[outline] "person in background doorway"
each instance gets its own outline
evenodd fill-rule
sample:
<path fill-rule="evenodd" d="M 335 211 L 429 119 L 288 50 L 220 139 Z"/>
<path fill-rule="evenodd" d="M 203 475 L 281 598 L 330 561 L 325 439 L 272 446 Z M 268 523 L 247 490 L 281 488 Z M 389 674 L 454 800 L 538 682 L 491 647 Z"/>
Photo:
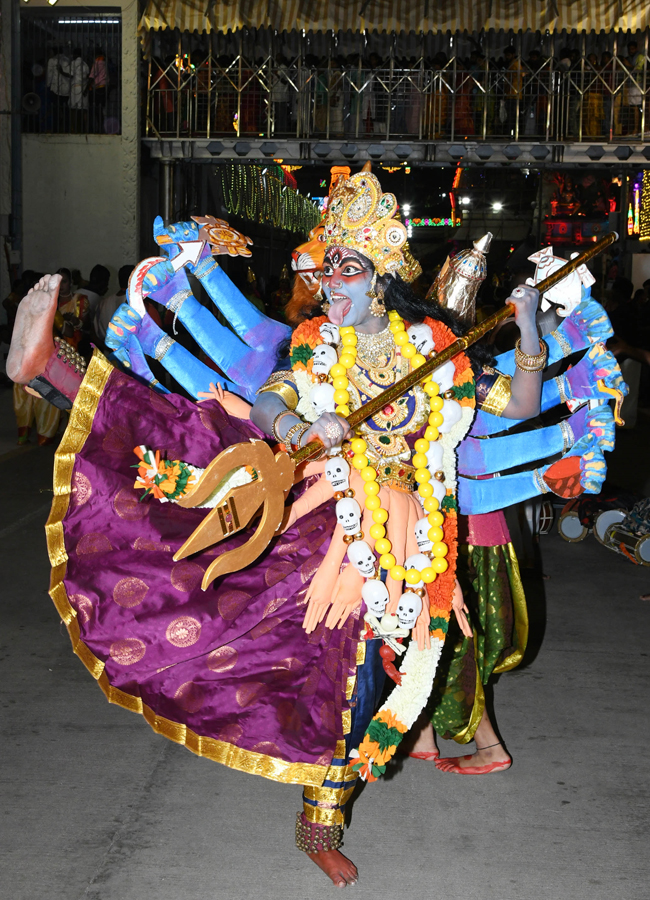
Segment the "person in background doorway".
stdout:
<path fill-rule="evenodd" d="M 47 63 L 46 80 L 48 93 L 49 119 L 50 130 L 55 133 L 67 133 L 69 125 L 68 121 L 69 109 L 68 104 L 71 80 L 70 71 L 70 61 L 61 47 L 57 47 Z"/>
<path fill-rule="evenodd" d="M 108 65 L 104 51 L 100 48 L 96 52 L 95 58 L 89 74 L 90 84 L 91 110 L 91 130 L 96 133 L 101 133 L 103 130 L 105 110 L 109 81 Z"/>
<path fill-rule="evenodd" d="M 77 134 L 88 132 L 88 90 L 89 68 L 82 55 L 81 48 L 76 48 L 73 52 L 73 57 L 70 67 L 71 80 L 70 85 L 70 96 L 69 100 L 71 123 L 71 132 Z"/>

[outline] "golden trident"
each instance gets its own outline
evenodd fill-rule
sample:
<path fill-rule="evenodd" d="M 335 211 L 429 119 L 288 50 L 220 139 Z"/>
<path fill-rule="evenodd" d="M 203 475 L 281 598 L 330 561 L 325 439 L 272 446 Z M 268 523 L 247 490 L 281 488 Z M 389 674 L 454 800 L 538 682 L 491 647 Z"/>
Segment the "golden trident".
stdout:
<path fill-rule="evenodd" d="M 233 488 L 206 517 L 173 557 L 175 562 L 215 544 L 247 527 L 261 509 L 261 517 L 256 530 L 248 541 L 218 556 L 207 569 L 202 580 L 202 589 L 206 590 L 216 577 L 238 571 L 253 562 L 266 548 L 282 523 L 285 512 L 284 502 L 292 486 L 295 467 L 322 452 L 322 444 L 316 440 L 290 454 L 284 452 L 274 453 L 264 440 L 252 440 L 228 447 L 209 464 L 196 485 L 177 502 L 181 507 L 192 508 L 206 500 L 227 474 L 242 466 L 253 466 L 257 474 L 256 479 L 248 484 Z M 346 419 L 351 429 L 374 416 L 424 379 L 440 366 L 479 340 L 499 323 L 513 314 L 514 306 L 508 305 L 471 329 L 463 336 L 355 411 Z M 541 295 L 600 253 L 618 239 L 617 232 L 612 232 L 589 248 L 570 260 L 558 270 L 535 286 Z"/>

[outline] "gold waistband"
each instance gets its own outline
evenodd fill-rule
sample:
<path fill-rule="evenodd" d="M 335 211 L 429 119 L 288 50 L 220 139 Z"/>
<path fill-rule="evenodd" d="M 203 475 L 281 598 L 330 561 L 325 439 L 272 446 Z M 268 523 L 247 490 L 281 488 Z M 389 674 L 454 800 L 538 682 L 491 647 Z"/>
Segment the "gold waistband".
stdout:
<path fill-rule="evenodd" d="M 415 468 L 404 463 L 385 463 L 379 462 L 374 465 L 377 471 L 377 482 L 381 485 L 385 485 L 392 488 L 406 492 L 413 492 L 416 486 L 415 479 Z"/>

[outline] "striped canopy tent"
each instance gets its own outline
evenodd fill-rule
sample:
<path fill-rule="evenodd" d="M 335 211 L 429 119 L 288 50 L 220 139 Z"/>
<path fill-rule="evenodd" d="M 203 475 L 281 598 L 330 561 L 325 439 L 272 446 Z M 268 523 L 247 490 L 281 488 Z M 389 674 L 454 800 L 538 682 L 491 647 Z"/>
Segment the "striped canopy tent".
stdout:
<path fill-rule="evenodd" d="M 339 31 L 408 32 L 422 33 L 500 31 L 625 31 L 635 31 L 647 28 L 650 22 L 650 5 L 647 0 L 149 0 L 140 23 L 140 33 L 162 29 L 177 29 L 183 32 L 224 32 L 250 28 L 267 28 L 280 32 L 298 31 L 314 32 Z"/>

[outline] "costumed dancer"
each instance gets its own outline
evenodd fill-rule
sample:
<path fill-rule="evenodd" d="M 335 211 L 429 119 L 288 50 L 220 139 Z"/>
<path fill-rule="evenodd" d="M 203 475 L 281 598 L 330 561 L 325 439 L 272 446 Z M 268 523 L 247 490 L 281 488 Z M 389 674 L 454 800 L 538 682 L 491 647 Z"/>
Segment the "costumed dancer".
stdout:
<path fill-rule="evenodd" d="M 437 350 L 451 343 L 458 326 L 450 314 L 415 299 L 407 284 L 417 273 L 393 195 L 383 194 L 375 177 L 360 172 L 332 196 L 325 230 L 329 256 L 323 287 L 330 314 L 304 323 L 291 336 L 290 368 L 279 371 L 271 351 L 280 347 L 287 329 L 266 319 L 239 294 L 212 257 L 226 224 L 210 218 L 154 230 L 166 257 L 142 262 L 130 282 L 131 305 L 115 314 L 116 358 L 136 379 L 117 370 L 96 352 L 82 382 L 64 350 L 55 351 L 50 335 L 59 279 L 44 278 L 28 298 L 16 327 L 7 369 L 13 380 L 58 392 L 74 408 L 55 462 L 55 502 L 46 528 L 53 570 L 51 594 L 77 652 L 111 701 L 144 715 L 155 731 L 227 766 L 304 787 L 303 809 L 297 821 L 297 843 L 340 887 L 356 881 L 356 867 L 340 853 L 344 810 L 357 778 L 376 779 L 428 700 L 455 595 L 456 544 L 456 448 L 474 417 L 474 381 L 469 359 L 462 353 L 360 428 L 347 447 L 347 412 L 426 360 L 407 336 L 408 321 L 424 320 Z M 144 357 L 155 355 L 199 397 L 215 379 L 212 369 L 186 369 L 192 357 L 154 328 L 140 304 L 147 291 L 174 312 L 225 375 L 217 387 L 256 398 L 249 421 L 231 416 L 213 399 L 199 406 L 136 381 L 153 381 Z M 268 467 L 281 498 L 293 490 L 284 524 L 258 562 L 213 581 L 224 558 L 250 548 L 249 532 L 241 532 L 240 513 L 268 502 L 257 493 Z M 271 453 L 263 434 L 297 449 L 316 436 L 333 456 L 293 485 L 289 456 Z M 235 333 L 222 328 L 192 297 L 182 265 L 200 278 Z M 189 561 L 183 552 L 210 521 L 233 535 L 226 550 L 203 543 Z M 423 512 L 428 513 L 432 553 L 418 553 L 415 528 Z M 373 717 L 385 670 L 397 681 L 387 700 Z M 412 634 L 399 671 L 391 664 Z M 137 479 L 133 484 L 133 447 L 137 452 Z"/>
<path fill-rule="evenodd" d="M 406 247 L 406 230 L 397 217 L 397 203 L 371 175 L 362 174 L 331 204 L 328 222 L 329 266 L 323 289 L 332 313 L 307 322 L 292 335 L 291 369 L 268 376 L 269 349 L 283 337 L 239 299 L 217 263 L 205 256 L 191 265 L 204 277 L 212 273 L 211 295 L 235 306 L 237 345 L 230 344 L 222 387 L 234 386 L 243 394 L 266 381 L 251 411 L 252 422 L 232 417 L 213 399 L 199 406 L 173 394 L 162 394 L 115 368 L 97 351 L 81 380 L 72 351 L 52 343 L 51 330 L 60 278 L 46 276 L 27 297 L 17 321 L 7 369 L 13 380 L 55 393 L 71 408 L 70 422 L 55 461 L 55 499 L 46 530 L 53 569 L 51 594 L 79 655 L 111 701 L 142 714 L 157 732 L 225 765 L 304 787 L 303 808 L 296 826 L 297 843 L 340 887 L 356 881 L 356 867 L 340 853 L 344 810 L 358 776 L 376 778 L 427 699 L 449 616 L 454 583 L 455 529 L 453 490 L 443 513 L 447 491 L 434 474 L 453 480 L 453 449 L 473 417 L 473 375 L 468 359 L 462 354 L 439 375 L 383 411 L 344 453 L 320 464 L 325 474 L 296 484 L 285 527 L 258 563 L 200 588 L 222 548 L 207 549 L 177 563 L 173 557 L 207 517 L 205 509 L 184 508 L 172 502 L 203 486 L 202 471 L 225 449 L 239 442 L 265 460 L 263 434 L 297 448 L 316 436 L 329 451 L 349 436 L 345 412 L 424 361 L 409 341 L 403 317 L 422 317 L 425 311 L 407 287 L 420 270 Z M 158 258 L 132 282 L 136 294 L 156 266 L 157 298 L 170 305 L 203 346 L 215 347 L 223 333 L 196 310 L 183 284 L 184 274 Z M 146 315 L 122 309 L 116 354 L 126 369 L 147 381 L 145 356 L 150 348 L 163 360 L 179 347 L 156 332 Z M 423 511 L 414 494 L 416 482 L 437 528 L 436 551 L 429 557 L 417 554 L 414 526 Z M 214 507 L 235 484 L 249 497 L 264 463 L 241 466 L 212 491 L 206 505 Z M 172 263 L 183 251 L 183 238 L 197 238 L 195 222 L 163 230 L 161 222 L 156 232 Z M 448 432 L 441 445 L 445 471 L 431 473 L 425 452 L 444 422 L 447 403 Z M 426 307 L 438 348 L 453 341 L 450 316 Z M 371 721 L 383 685 L 384 664 L 399 682 L 389 704 Z M 379 645 L 398 655 L 409 634 L 414 633 L 401 676 L 379 652 Z M 214 508 L 236 532 L 236 506 Z M 196 368 L 195 397 L 215 378 Z M 459 401 L 439 398 L 440 388 L 459 392 Z M 268 332 L 266 345 L 248 317 Z M 135 487 L 132 448 L 138 449 Z M 248 534 L 233 537 L 233 544 L 244 544 Z"/>

